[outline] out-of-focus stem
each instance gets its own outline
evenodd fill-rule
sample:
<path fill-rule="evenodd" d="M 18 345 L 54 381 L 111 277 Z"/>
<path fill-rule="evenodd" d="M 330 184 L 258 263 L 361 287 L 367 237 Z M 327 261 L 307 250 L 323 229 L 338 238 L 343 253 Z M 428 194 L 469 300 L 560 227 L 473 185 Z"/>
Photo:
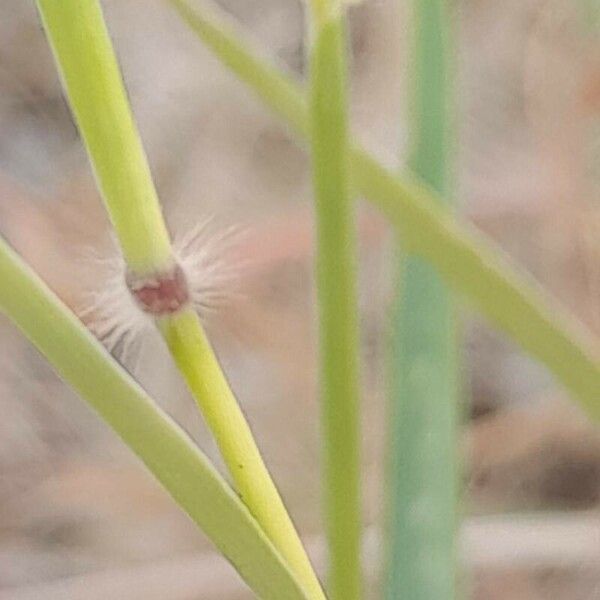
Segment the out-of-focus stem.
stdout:
<path fill-rule="evenodd" d="M 431 265 L 422 258 L 404 249 L 400 251 L 398 286 L 392 344 L 388 429 L 387 514 L 387 566 L 384 597 L 388 600 L 407 598 L 414 600 L 454 600 L 456 596 L 456 536 L 458 493 L 458 479 L 459 357 L 454 300 L 450 291 Z M 449 204 L 454 195 L 453 88 L 454 49 L 450 42 L 452 23 L 449 0 L 412 0 L 409 92 L 411 109 L 409 115 L 410 141 L 409 167 L 438 193 L 440 201 Z"/>
<path fill-rule="evenodd" d="M 440 208 L 438 194 L 428 185 L 405 172 L 401 176 L 383 166 L 361 146 L 351 143 L 349 151 L 351 177 L 354 188 L 380 209 L 400 235 L 406 248 L 427 260 L 449 286 L 463 295 L 492 323 L 548 368 L 580 404 L 590 417 L 600 421 L 600 402 L 597 395 L 600 384 L 600 342 L 586 330 L 526 273 L 507 258 L 499 247 L 466 223 L 460 223 L 444 208 Z M 309 116 L 306 97 L 301 86 L 288 75 L 283 74 L 252 45 L 247 36 L 211 2 L 204 0 L 194 9 L 187 0 L 167 0 L 176 8 L 184 20 L 213 53 L 246 84 L 274 111 L 303 138 L 308 138 Z"/>
<path fill-rule="evenodd" d="M 329 552 L 328 593 L 331 600 L 357 600 L 361 595 L 360 540 L 361 521 L 359 471 L 359 380 L 357 294 L 356 275 L 357 262 L 354 203 L 350 191 L 349 174 L 345 23 L 341 12 L 331 3 L 323 0 L 313 5 L 309 79 L 310 131 L 316 223 L 316 263 L 319 336 L 319 361 L 324 509 L 324 516 Z"/>

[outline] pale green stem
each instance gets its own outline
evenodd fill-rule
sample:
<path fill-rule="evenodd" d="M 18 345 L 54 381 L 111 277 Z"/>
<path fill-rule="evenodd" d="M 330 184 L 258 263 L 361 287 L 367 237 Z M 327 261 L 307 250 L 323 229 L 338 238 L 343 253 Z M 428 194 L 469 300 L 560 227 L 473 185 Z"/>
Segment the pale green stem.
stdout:
<path fill-rule="evenodd" d="M 258 597 L 267 600 L 309 600 L 315 597 L 305 593 L 281 556 L 246 507 L 179 426 L 166 415 L 90 333 L 84 326 L 0 237 L 0 311 L 6 314 L 48 359 L 62 378 L 73 387 L 139 457 L 175 500 L 235 567 Z"/>
<path fill-rule="evenodd" d="M 600 372 L 599 343 L 570 315 L 550 297 L 523 271 L 511 263 L 498 246 L 465 223 L 460 224 L 445 210 L 440 210 L 436 192 L 407 173 L 401 177 L 382 166 L 364 149 L 355 144 L 350 146 L 350 170 L 356 190 L 365 195 L 390 221 L 401 236 L 406 248 L 426 259 L 452 288 L 466 296 L 482 314 L 545 365 L 594 419 L 600 420 Z M 308 136 L 308 111 L 306 99 L 301 87 L 290 77 L 282 74 L 258 52 L 253 51 L 249 40 L 216 7 L 205 0 L 195 10 L 184 0 L 168 0 L 213 53 L 259 96 L 272 109 L 303 137 Z"/>
<path fill-rule="evenodd" d="M 109 213 L 114 224 L 129 270 L 137 274 L 168 272 L 173 263 L 171 246 L 145 156 L 129 106 L 111 42 L 97 0 L 38 0 L 39 9 L 79 128 L 84 138 Z M 160 328 L 180 369 L 215 436 L 236 486 L 246 504 L 312 597 L 321 600 L 324 596 L 298 535 L 261 457 L 249 427 L 206 340 L 199 320 L 187 310 L 160 320 Z M 247 472 L 256 477 L 251 482 Z M 182 323 L 189 329 L 183 332 Z"/>
<path fill-rule="evenodd" d="M 600 3 L 596 0 L 579 0 L 580 8 L 582 15 L 582 21 L 587 30 L 593 34 L 598 34 L 600 23 Z"/>
<path fill-rule="evenodd" d="M 384 593 L 385 599 L 409 598 L 413 600 L 454 600 L 456 596 L 456 535 L 458 492 L 459 355 L 460 351 L 456 333 L 456 318 L 453 298 L 432 266 L 419 257 L 403 252 L 400 258 L 398 290 L 393 339 L 388 438 L 387 515 L 387 568 Z M 453 193 L 452 67 L 454 62 L 454 49 L 449 39 L 452 26 L 448 0 L 414 0 L 412 4 L 409 89 L 411 109 L 409 117 L 411 140 L 409 166 L 440 194 L 439 198 L 448 203 Z"/>
<path fill-rule="evenodd" d="M 356 296 L 356 243 L 354 202 L 350 194 L 347 147 L 347 101 L 345 25 L 343 16 L 339 12 L 326 20 L 321 13 L 314 15 L 312 26 L 314 35 L 310 51 L 310 97 L 311 143 L 316 225 L 316 269 L 319 327 L 319 361 L 324 517 L 329 551 L 328 594 L 331 600 L 356 600 L 361 597 L 360 534 L 361 524 L 359 472 L 359 397 L 358 314 Z M 327 2 L 319 2 L 324 11 L 331 10 Z"/>
<path fill-rule="evenodd" d="M 311 23 L 310 24 L 311 27 L 315 26 L 317 27 L 323 24 L 327 21 L 327 13 L 329 9 L 328 5 L 330 1 L 326 0 L 309 0 L 308 3 L 309 4 L 311 17 L 310 18 Z"/>

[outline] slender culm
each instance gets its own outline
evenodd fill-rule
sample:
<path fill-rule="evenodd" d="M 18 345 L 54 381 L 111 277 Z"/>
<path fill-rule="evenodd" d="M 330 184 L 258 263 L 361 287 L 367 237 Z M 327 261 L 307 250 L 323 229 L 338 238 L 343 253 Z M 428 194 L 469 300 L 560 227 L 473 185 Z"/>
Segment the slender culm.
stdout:
<path fill-rule="evenodd" d="M 402 246 L 400 238 L 398 276 L 389 377 L 387 499 L 387 545 L 385 591 L 385 600 L 394 600 L 398 598 L 454 600 L 456 596 L 456 535 L 458 500 L 458 437 L 459 405 L 458 378 L 460 353 L 453 294 L 431 265 Z M 410 99 L 408 122 L 410 133 L 409 167 L 439 194 L 440 200 L 448 205 L 454 196 L 453 87 L 454 49 L 450 40 L 453 27 L 450 1 L 445 0 L 413 0 L 410 33 L 410 75 L 408 80 Z"/>
<path fill-rule="evenodd" d="M 126 281 L 140 309 L 152 315 L 213 434 L 239 494 L 265 532 L 312 598 L 323 599 L 323 592 L 290 517 L 263 461 L 249 426 L 225 377 L 189 299 L 186 279 L 175 259 L 146 158 L 129 105 L 111 41 L 97 0 L 38 0 L 38 6 L 75 119 L 84 141 L 108 212 L 124 255 L 127 269 Z"/>
<path fill-rule="evenodd" d="M 314 0 L 311 5 L 311 41 L 309 65 L 309 97 L 310 131 L 316 228 L 316 272 L 319 338 L 319 390 L 321 415 L 324 516 L 329 552 L 328 593 L 331 600 L 358 600 L 361 596 L 360 541 L 361 537 L 359 429 L 359 375 L 356 270 L 357 261 L 354 205 L 349 180 L 345 14 L 338 2 Z"/>
<path fill-rule="evenodd" d="M 265 600 L 310 600 L 315 597 L 306 593 L 272 543 L 229 485 L 187 435 L 129 375 L 107 352 L 77 318 L 0 237 L 0 313 L 5 314 L 49 361 L 58 373 L 98 414 L 142 461 L 174 499 L 239 572 L 258 598 Z"/>

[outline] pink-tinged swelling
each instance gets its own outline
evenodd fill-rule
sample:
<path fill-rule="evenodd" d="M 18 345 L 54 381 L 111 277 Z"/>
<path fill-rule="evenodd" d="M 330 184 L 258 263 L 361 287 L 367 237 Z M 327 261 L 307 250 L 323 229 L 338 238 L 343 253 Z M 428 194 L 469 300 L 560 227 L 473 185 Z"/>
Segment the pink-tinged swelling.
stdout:
<path fill-rule="evenodd" d="M 183 308 L 190 301 L 190 295 L 186 278 L 182 268 L 176 264 L 169 272 L 142 277 L 133 275 L 129 272 L 126 278 L 127 285 L 134 299 L 141 310 L 156 317 L 172 314 Z"/>

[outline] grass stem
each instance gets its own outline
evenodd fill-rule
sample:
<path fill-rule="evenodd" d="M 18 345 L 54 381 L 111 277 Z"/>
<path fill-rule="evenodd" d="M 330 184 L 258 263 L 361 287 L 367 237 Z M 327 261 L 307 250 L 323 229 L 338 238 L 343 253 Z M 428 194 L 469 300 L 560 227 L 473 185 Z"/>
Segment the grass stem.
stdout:
<path fill-rule="evenodd" d="M 356 273 L 357 262 L 354 203 L 350 193 L 347 145 L 348 136 L 345 21 L 340 11 L 333 12 L 330 2 L 321 1 L 313 14 L 313 39 L 310 51 L 310 110 L 312 163 L 316 224 L 316 267 L 319 333 L 319 361 L 324 515 L 329 551 L 328 592 L 331 600 L 357 600 L 361 595 L 360 541 L 361 518 L 359 474 L 360 470 L 358 320 Z"/>
<path fill-rule="evenodd" d="M 387 547 L 387 566 L 384 597 L 388 600 L 399 598 L 453 600 L 456 596 L 456 532 L 458 501 L 458 480 L 459 362 L 460 351 L 457 339 L 455 307 L 452 295 L 432 266 L 420 257 L 401 251 L 392 349 L 388 428 Z M 413 0 L 411 26 L 410 112 L 409 123 L 411 138 L 409 167 L 439 193 L 438 199 L 447 203 L 453 198 L 453 120 L 452 85 L 454 50 L 450 42 L 452 23 L 448 0 Z"/>
<path fill-rule="evenodd" d="M 134 274 L 159 273 L 173 263 L 172 250 L 146 159 L 129 106 L 119 69 L 98 0 L 36 0 L 78 126 L 85 141 L 107 209 L 114 224 L 128 267 Z M 189 309 L 159 318 L 158 324 L 173 355 L 222 450 L 234 482 L 246 505 L 314 599 L 325 598 L 297 533 L 263 461 L 248 425 L 207 342 L 199 320 Z"/>
<path fill-rule="evenodd" d="M 177 315 L 159 320 L 159 326 L 175 361 L 183 375 L 217 443 L 225 463 L 235 482 L 235 487 L 240 497 L 250 508 L 252 513 L 276 548 L 280 549 L 290 566 L 310 593 L 310 598 L 325 598 L 304 549 L 298 540 L 297 533 L 259 452 L 248 424 L 226 379 L 195 312 L 188 308 Z"/>
<path fill-rule="evenodd" d="M 120 72 L 98 2 L 87 0 L 37 0 L 43 24 L 55 56 L 77 125 L 89 153 L 97 181 L 128 265 L 134 271 L 144 273 L 166 267 L 171 261 L 170 243 L 145 153 L 131 113 Z"/>

